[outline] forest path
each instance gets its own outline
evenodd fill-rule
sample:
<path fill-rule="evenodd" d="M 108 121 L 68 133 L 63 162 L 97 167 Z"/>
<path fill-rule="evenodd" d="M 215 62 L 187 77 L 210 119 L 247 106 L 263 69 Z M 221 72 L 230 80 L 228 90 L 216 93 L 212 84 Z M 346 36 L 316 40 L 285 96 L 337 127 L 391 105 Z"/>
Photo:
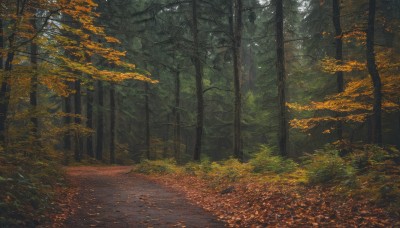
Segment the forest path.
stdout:
<path fill-rule="evenodd" d="M 124 166 L 102 167 L 85 167 L 70 167 L 66 168 L 68 178 L 73 186 L 78 188 L 77 203 L 77 208 L 72 216 L 65 221 L 64 227 L 105 227 L 109 228 L 114 227 L 211 227 L 224 227 L 224 224 L 216 220 L 216 218 L 199 207 L 189 203 L 183 195 L 151 181 L 140 175 L 129 173 L 132 167 Z"/>

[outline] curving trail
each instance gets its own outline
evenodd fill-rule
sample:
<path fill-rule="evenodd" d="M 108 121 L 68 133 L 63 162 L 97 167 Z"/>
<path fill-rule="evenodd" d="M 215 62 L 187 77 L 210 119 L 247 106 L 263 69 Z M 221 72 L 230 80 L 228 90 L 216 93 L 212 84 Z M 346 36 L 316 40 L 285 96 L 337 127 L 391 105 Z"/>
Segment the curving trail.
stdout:
<path fill-rule="evenodd" d="M 86 167 L 69 167 L 66 169 L 68 177 L 72 185 L 78 188 L 77 203 L 75 213 L 65 221 L 63 227 L 104 227 L 108 228 L 119 227 L 201 227 L 224 227 L 224 224 L 216 220 L 216 218 L 199 207 L 189 203 L 182 194 L 178 193 L 151 181 L 140 175 L 129 173 L 131 167 L 124 166 L 102 167 Z"/>

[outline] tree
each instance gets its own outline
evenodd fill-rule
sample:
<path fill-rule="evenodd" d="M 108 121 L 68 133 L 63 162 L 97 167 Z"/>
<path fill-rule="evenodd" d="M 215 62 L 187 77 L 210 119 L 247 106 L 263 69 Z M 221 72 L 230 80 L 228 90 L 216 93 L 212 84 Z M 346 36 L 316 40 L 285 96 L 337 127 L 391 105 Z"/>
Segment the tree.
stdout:
<path fill-rule="evenodd" d="M 3 24 L 3 20 L 4 19 L 0 18 L 0 50 L 2 50 L 4 49 L 4 37 Z M 0 70 L 3 71 L 3 56 L 2 51 L 0 51 Z"/>
<path fill-rule="evenodd" d="M 115 87 L 113 83 L 111 83 L 110 88 L 110 132 L 110 162 L 111 164 L 115 164 L 116 160 L 115 149 L 115 139 L 116 113 L 116 107 L 115 100 L 116 102 L 115 93 Z"/>
<path fill-rule="evenodd" d="M 98 160 L 102 160 L 103 158 L 104 132 L 104 125 L 103 121 L 104 117 L 104 92 L 103 83 L 100 79 L 99 81 L 98 79 L 96 88 L 97 90 L 98 103 L 97 112 L 96 137 L 97 135 L 96 142 L 97 146 L 96 147 L 96 159 Z"/>
<path fill-rule="evenodd" d="M 33 136 L 35 141 L 39 141 L 39 124 L 37 116 L 37 107 L 38 103 L 37 101 L 38 79 L 38 46 L 34 40 L 32 40 L 31 43 L 30 47 L 31 51 L 30 56 L 31 56 L 30 61 L 32 69 L 32 73 L 30 83 L 30 95 L 31 115 L 31 119 L 32 127 L 31 131 L 32 135 Z M 36 32 L 37 30 L 36 12 L 33 12 L 33 18 L 31 19 L 31 23 L 34 31 Z"/>
<path fill-rule="evenodd" d="M 5 120 L 6 116 L 5 115 L 7 110 L 5 110 L 6 107 L 0 105 L 1 110 L 2 108 L 0 115 L 0 142 L 1 146 L 4 146 L 5 138 Z M 0 50 L 2 50 L 4 49 L 4 37 L 3 20 L 4 19 L 0 18 Z M 3 85 L 6 86 L 6 83 L 5 85 L 3 83 L 6 78 L 4 77 L 5 75 L 3 72 L 4 68 L 3 59 L 3 55 L 2 51 L 0 51 L 0 69 L 2 73 L 3 77 L 2 78 L 2 88 L 3 86 Z M 4 100 L 5 102 L 5 94 L 1 93 L 0 94 L 0 102 L 1 104 Z"/>
<path fill-rule="evenodd" d="M 74 120 L 75 126 L 78 130 L 81 125 L 82 112 L 81 97 L 81 83 L 80 79 L 76 79 L 74 85 L 75 83 L 75 90 L 74 101 L 75 109 L 74 107 L 75 112 L 75 116 Z M 78 131 L 75 131 L 74 137 L 75 141 L 75 148 L 74 152 L 75 160 L 79 162 L 81 160 L 83 144 L 82 140 Z"/>
<path fill-rule="evenodd" d="M 377 68 L 375 56 L 374 45 L 375 22 L 376 2 L 375 0 L 369 0 L 368 17 L 368 21 L 366 33 L 366 50 L 367 66 L 373 85 L 373 142 L 379 145 L 383 144 L 382 143 L 382 122 L 381 118 L 382 114 L 382 85 L 380 76 Z"/>
<path fill-rule="evenodd" d="M 174 155 L 176 160 L 179 161 L 179 159 L 181 151 L 181 115 L 180 111 L 181 101 L 181 88 L 180 71 L 179 66 L 178 68 L 175 72 L 175 105 L 173 111 L 174 121 Z"/>
<path fill-rule="evenodd" d="M 14 48 L 16 36 L 17 31 L 19 23 L 21 23 L 22 17 L 26 8 L 27 2 L 18 0 L 16 5 L 15 14 L 15 18 L 13 22 L 11 33 L 7 38 L 8 42 L 8 49 L 6 57 L 3 76 L 1 84 L 0 93 L 0 142 L 1 146 L 6 147 L 6 125 L 9 105 L 10 99 L 11 86 L 9 85 L 9 81 L 11 78 L 11 74 L 15 52 Z"/>
<path fill-rule="evenodd" d="M 145 108 L 144 106 L 145 112 L 145 127 L 146 131 L 145 135 L 146 145 L 146 157 L 147 159 L 151 159 L 150 148 L 151 145 L 150 140 L 150 117 L 149 98 L 149 84 L 147 83 L 144 84 L 145 90 L 145 95 L 144 93 L 145 99 Z"/>
<path fill-rule="evenodd" d="M 193 158 L 196 161 L 200 161 L 200 157 L 202 148 L 203 122 L 204 116 L 203 83 L 203 79 L 202 64 L 200 58 L 199 46 L 198 25 L 198 0 L 192 0 L 192 25 L 193 47 L 193 60 L 195 68 L 196 88 L 197 106 L 196 129 L 196 134 L 194 151 Z"/>
<path fill-rule="evenodd" d="M 235 0 L 235 27 L 233 36 L 234 44 L 233 50 L 234 84 L 235 99 L 234 104 L 234 139 L 233 141 L 234 145 L 233 150 L 234 148 L 234 155 L 238 160 L 243 160 L 242 142 L 241 131 L 241 117 L 242 111 L 241 98 L 242 100 L 241 91 L 241 64 L 242 48 L 241 44 L 242 40 L 242 17 L 243 5 L 241 0 Z"/>
<path fill-rule="evenodd" d="M 67 131 L 65 135 L 64 136 L 64 148 L 66 151 L 70 151 L 72 148 L 71 131 L 69 128 L 72 122 L 71 118 L 72 110 L 72 96 L 69 94 L 67 94 L 65 98 L 64 96 L 64 110 L 65 114 L 64 121 L 64 125 L 67 126 Z M 67 81 L 67 85 L 68 89 L 71 89 L 71 83 Z"/>
<path fill-rule="evenodd" d="M 276 4 L 275 14 L 276 32 L 276 63 L 278 82 L 278 87 L 279 117 L 279 129 L 278 133 L 279 149 L 281 156 L 288 156 L 288 119 L 286 105 L 286 83 L 285 60 L 285 56 L 283 28 L 284 15 L 283 14 L 283 0 L 276 0 L 275 4 Z"/>
<path fill-rule="evenodd" d="M 339 64 L 342 64 L 343 58 L 343 54 L 342 31 L 340 19 L 341 19 L 340 8 L 340 1 L 338 0 L 332 0 L 332 4 L 333 16 L 332 16 L 334 28 L 335 28 L 335 46 L 336 50 L 335 57 Z M 344 90 L 344 84 L 343 73 L 342 71 L 338 71 L 336 72 L 337 84 L 337 92 L 341 94 Z M 342 121 L 338 121 L 337 124 L 337 136 L 340 141 L 343 137 L 343 125 Z"/>
<path fill-rule="evenodd" d="M 91 82 L 87 88 L 86 90 L 87 98 L 86 103 L 88 104 L 86 105 L 87 109 L 86 112 L 87 110 L 86 119 L 87 117 L 86 127 L 89 129 L 93 129 L 93 112 L 94 96 L 92 87 L 93 83 Z M 95 156 L 93 148 L 93 136 L 94 135 L 90 134 L 87 136 L 87 140 L 86 144 L 87 148 L 87 153 L 90 157 L 94 157 Z"/>
<path fill-rule="evenodd" d="M 134 65 L 123 60 L 125 52 L 110 47 L 119 43 L 118 39 L 107 35 L 104 29 L 96 25 L 96 19 L 99 15 L 94 10 L 98 5 L 92 1 L 31 1 L 19 0 L 17 1 L 2 1 L 1 8 L 2 20 L 8 26 L 1 32 L 2 42 L 2 58 L 7 52 L 7 58 L 5 63 L 6 69 L 1 71 L 2 79 L 0 93 L 0 117 L 0 131 L 2 146 L 7 142 L 13 143 L 21 141 L 31 143 L 38 140 L 27 140 L 28 135 L 37 134 L 39 123 L 39 114 L 49 117 L 50 113 L 46 112 L 50 102 L 58 101 L 55 99 L 46 99 L 55 95 L 65 97 L 65 113 L 59 113 L 52 107 L 52 119 L 48 118 L 42 124 L 48 127 L 50 123 L 56 123 L 55 118 L 64 117 L 66 126 L 57 131 L 58 136 L 64 136 L 67 149 L 71 149 L 72 145 L 70 134 L 79 135 L 83 128 L 79 127 L 81 119 L 80 90 L 83 75 L 90 78 L 111 81 L 121 81 L 127 79 L 149 79 L 137 72 Z M 20 127 L 23 122 L 21 111 L 25 118 L 33 124 L 29 128 L 30 134 L 9 134 L 5 135 L 6 125 L 10 132 L 23 131 Z M 119 69 L 114 71 L 104 69 L 95 63 L 87 61 L 86 56 L 94 56 L 96 61 L 114 64 Z M 76 158 L 81 156 L 81 140 L 75 144 L 76 148 Z M 46 144 L 55 142 L 51 140 L 40 140 Z M 71 95 L 77 91 L 73 105 Z M 40 105 L 37 101 L 39 96 L 44 98 Z M 26 66 L 26 60 L 31 61 L 31 67 Z M 97 40 L 88 39 L 92 34 Z M 75 118 L 76 124 L 72 125 L 72 118 Z M 15 103 L 19 99 L 26 102 Z M 48 138 L 49 132 L 43 133 Z M 71 83 L 77 84 L 73 88 Z M 28 107 L 27 112 L 23 111 Z M 9 147 L 13 150 L 16 147 Z M 5 45 L 3 41 L 8 41 Z M 5 136 L 9 137 L 6 141 Z"/>

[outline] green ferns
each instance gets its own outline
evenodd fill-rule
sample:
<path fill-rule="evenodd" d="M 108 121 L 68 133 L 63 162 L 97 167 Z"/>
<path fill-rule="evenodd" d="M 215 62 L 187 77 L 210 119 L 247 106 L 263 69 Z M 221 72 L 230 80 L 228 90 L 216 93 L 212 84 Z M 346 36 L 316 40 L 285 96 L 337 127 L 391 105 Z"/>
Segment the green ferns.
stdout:
<path fill-rule="evenodd" d="M 289 173 L 295 171 L 298 166 L 298 164 L 292 160 L 290 159 L 285 159 L 281 156 L 273 155 L 273 151 L 272 148 L 264 145 L 262 145 L 259 150 L 249 162 L 253 167 L 253 171 L 256 173 L 274 173 L 278 174 L 285 173 Z"/>
<path fill-rule="evenodd" d="M 339 151 L 333 149 L 331 150 L 326 149 L 324 150 L 317 150 L 315 154 L 310 155 L 306 156 L 304 164 L 304 168 L 306 169 L 307 176 L 310 184 L 320 184 L 335 183 L 340 181 L 346 180 L 353 177 L 355 171 L 353 167 L 346 162 L 343 158 L 339 156 Z"/>

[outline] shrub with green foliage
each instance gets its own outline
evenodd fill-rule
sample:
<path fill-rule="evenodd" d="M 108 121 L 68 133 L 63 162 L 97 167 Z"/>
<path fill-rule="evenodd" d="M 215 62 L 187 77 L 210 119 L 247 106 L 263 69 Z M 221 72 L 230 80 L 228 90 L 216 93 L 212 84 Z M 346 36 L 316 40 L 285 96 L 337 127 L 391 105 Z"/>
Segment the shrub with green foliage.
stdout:
<path fill-rule="evenodd" d="M 161 160 L 149 160 L 145 159 L 147 160 L 143 160 L 136 166 L 135 167 L 134 171 L 139 173 L 150 174 L 168 174 L 177 172 L 178 168 L 177 168 L 175 160 L 171 159 Z"/>
<path fill-rule="evenodd" d="M 265 145 L 261 145 L 259 150 L 249 162 L 253 167 L 253 171 L 256 173 L 276 173 L 278 174 L 283 173 L 287 173 L 295 171 L 298 165 L 297 163 L 290 159 L 285 159 L 280 156 L 276 155 L 273 155 L 272 150 L 273 152 L 272 148 Z"/>
<path fill-rule="evenodd" d="M 313 154 L 305 157 L 304 167 L 306 171 L 309 184 L 336 184 L 342 191 L 366 197 L 373 202 L 385 207 L 399 216 L 400 206 L 400 152 L 394 147 L 381 148 L 375 145 L 362 145 L 354 144 L 348 145 L 345 149 L 346 153 L 341 153 L 336 148 L 337 145 L 329 145 Z"/>
<path fill-rule="evenodd" d="M 192 162 L 187 163 L 184 167 L 183 169 L 186 174 L 202 177 L 203 177 L 207 176 L 210 171 L 212 170 L 212 166 L 211 165 L 212 163 L 208 157 L 204 156 L 204 158 L 202 158 L 200 163 Z"/>
<path fill-rule="evenodd" d="M 357 169 L 357 178 L 360 185 L 358 192 L 369 197 L 372 200 L 388 208 L 399 215 L 400 207 L 400 180 L 399 176 L 400 174 L 400 152 L 394 147 L 383 148 L 373 145 L 365 145 L 354 148 L 351 154 L 349 154 L 349 162 L 353 167 Z"/>
<path fill-rule="evenodd" d="M 316 153 L 306 156 L 306 159 L 304 163 L 304 167 L 306 170 L 308 179 L 311 184 L 321 184 L 336 183 L 342 181 L 348 180 L 353 178 L 355 171 L 353 167 L 347 163 L 345 159 L 339 156 L 339 151 L 335 149 L 326 147 L 322 150 L 317 150 Z"/>
<path fill-rule="evenodd" d="M 27 157 L 23 154 L 17 153 L 10 155 L 3 154 L 0 154 L 0 227 L 33 227 L 44 222 L 47 218 L 45 214 L 49 211 L 54 194 L 54 186 L 64 184 L 64 179 L 60 168 L 57 163 L 57 159 L 40 157 L 32 158 Z"/>
<path fill-rule="evenodd" d="M 183 172 L 187 174 L 197 176 L 203 179 L 207 180 L 212 187 L 216 187 L 227 183 L 231 183 L 252 175 L 253 166 L 249 163 L 242 163 L 236 159 L 232 158 L 219 162 L 211 162 L 209 159 L 205 158 L 199 163 L 190 162 L 186 164 L 183 168 Z"/>
<path fill-rule="evenodd" d="M 219 184 L 229 182 L 234 182 L 242 178 L 246 177 L 250 175 L 253 168 L 250 164 L 246 163 L 242 163 L 236 159 L 230 158 L 230 159 L 220 162 L 221 163 L 216 162 L 212 162 L 211 165 L 210 170 L 207 175 L 208 178 L 214 182 L 214 184 Z"/>
<path fill-rule="evenodd" d="M 384 149 L 375 145 L 363 145 L 362 147 L 358 147 L 354 148 L 352 152 L 348 157 L 349 157 L 354 168 L 359 169 L 357 170 L 362 171 L 366 169 L 370 170 L 385 171 L 388 169 L 393 168 L 392 165 L 400 165 L 400 152 L 394 147 L 388 147 Z"/>

